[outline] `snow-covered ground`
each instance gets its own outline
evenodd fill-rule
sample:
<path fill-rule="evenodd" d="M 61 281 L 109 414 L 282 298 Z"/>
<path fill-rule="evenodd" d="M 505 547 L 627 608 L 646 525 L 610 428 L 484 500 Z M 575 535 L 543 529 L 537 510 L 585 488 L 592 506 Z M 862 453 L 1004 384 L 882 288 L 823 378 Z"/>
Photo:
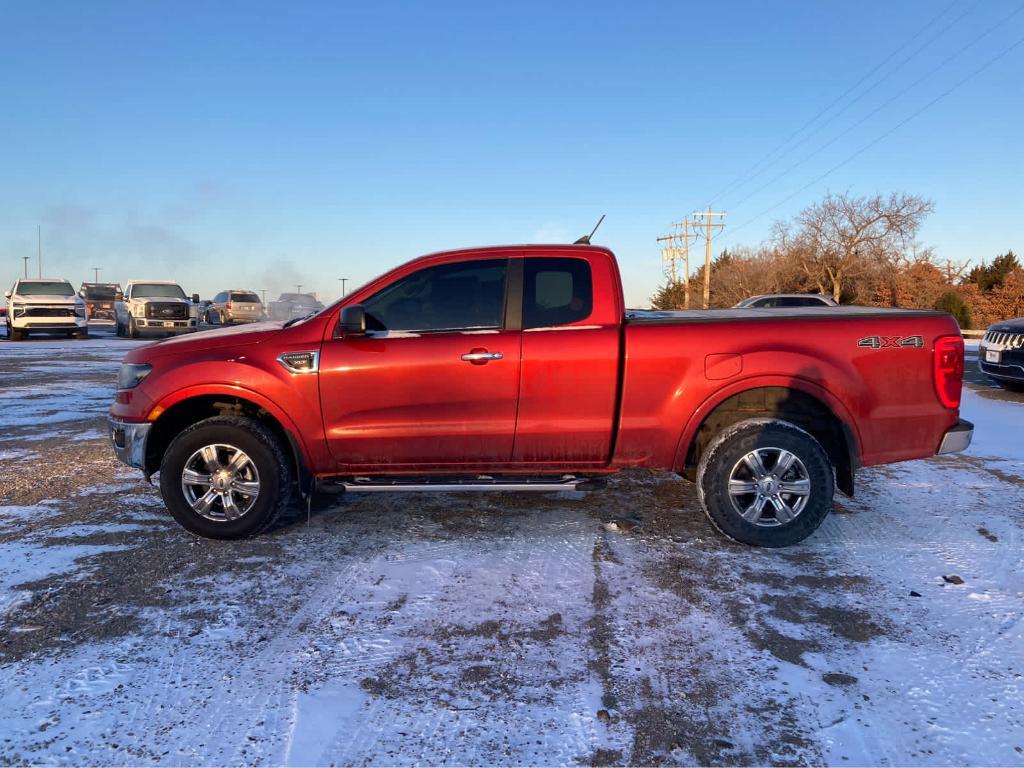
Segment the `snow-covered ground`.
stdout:
<path fill-rule="evenodd" d="M 114 460 L 103 438 L 103 414 L 119 358 L 134 342 L 111 340 L 0 345 L 0 762 L 58 764 L 528 764 L 585 763 L 1024 765 L 1024 401 L 973 377 L 962 410 L 978 427 L 968 454 L 862 471 L 855 500 L 838 497 L 836 512 L 806 543 L 780 552 L 731 545 L 712 532 L 700 513 L 692 487 L 671 475 L 625 473 L 603 493 L 323 497 L 272 534 L 244 543 L 193 539 L 169 519 L 155 490 Z M 634 514 L 643 521 L 632 530 L 608 530 L 604 523 Z"/>

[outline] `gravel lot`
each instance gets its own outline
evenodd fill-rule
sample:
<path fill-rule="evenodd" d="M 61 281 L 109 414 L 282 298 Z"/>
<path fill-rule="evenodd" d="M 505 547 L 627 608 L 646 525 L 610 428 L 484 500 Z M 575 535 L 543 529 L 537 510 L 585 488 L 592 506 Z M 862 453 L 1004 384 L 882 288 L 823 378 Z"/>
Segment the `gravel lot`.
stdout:
<path fill-rule="evenodd" d="M 93 764 L 678 764 L 1024 764 L 1024 458 L 1023 401 L 972 374 L 963 413 L 979 425 L 968 454 L 862 471 L 856 500 L 838 496 L 835 513 L 805 544 L 782 551 L 761 551 L 725 542 L 704 521 L 692 486 L 668 474 L 630 473 L 616 477 L 604 493 L 322 496 L 267 536 L 239 543 L 195 539 L 170 520 L 155 489 L 114 459 L 105 439 L 105 417 L 119 360 L 136 342 L 100 337 L 85 341 L 0 342 L 0 763 Z"/>

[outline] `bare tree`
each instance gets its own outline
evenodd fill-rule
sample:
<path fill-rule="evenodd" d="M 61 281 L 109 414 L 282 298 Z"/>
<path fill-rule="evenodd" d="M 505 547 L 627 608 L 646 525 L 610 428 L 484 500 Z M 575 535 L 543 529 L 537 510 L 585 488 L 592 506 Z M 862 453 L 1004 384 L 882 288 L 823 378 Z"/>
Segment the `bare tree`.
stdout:
<path fill-rule="evenodd" d="M 807 208 L 797 217 L 795 229 L 782 225 L 776 227 L 774 238 L 776 249 L 794 259 L 809 282 L 837 301 L 870 273 L 898 266 L 900 261 L 907 258 L 907 250 L 913 245 L 922 221 L 933 209 L 933 202 L 914 195 L 894 193 L 888 196 L 856 197 L 828 194 L 824 200 Z"/>

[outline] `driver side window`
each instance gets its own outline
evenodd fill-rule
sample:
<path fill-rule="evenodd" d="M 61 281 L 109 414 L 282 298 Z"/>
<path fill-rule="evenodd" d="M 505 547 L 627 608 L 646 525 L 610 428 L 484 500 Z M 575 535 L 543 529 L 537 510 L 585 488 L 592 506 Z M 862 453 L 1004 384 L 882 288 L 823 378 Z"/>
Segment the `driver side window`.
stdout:
<path fill-rule="evenodd" d="M 386 287 L 363 303 L 368 331 L 436 332 L 454 330 L 498 329 L 503 326 L 507 259 L 490 259 L 439 265 L 415 272 Z"/>

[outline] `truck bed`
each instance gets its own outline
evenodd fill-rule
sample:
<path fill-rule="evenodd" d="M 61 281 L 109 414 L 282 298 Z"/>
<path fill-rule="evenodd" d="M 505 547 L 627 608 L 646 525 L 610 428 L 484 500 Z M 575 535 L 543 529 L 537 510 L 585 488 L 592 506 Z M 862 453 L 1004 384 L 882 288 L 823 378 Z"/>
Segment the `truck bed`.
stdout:
<path fill-rule="evenodd" d="M 945 316 L 946 313 L 932 310 L 858 306 L 826 307 L 813 307 L 783 308 L 774 309 L 736 308 L 701 310 L 644 310 L 632 309 L 625 311 L 626 324 L 681 324 L 710 323 L 730 321 L 783 320 L 832 320 L 848 318 L 858 320 Z"/>

